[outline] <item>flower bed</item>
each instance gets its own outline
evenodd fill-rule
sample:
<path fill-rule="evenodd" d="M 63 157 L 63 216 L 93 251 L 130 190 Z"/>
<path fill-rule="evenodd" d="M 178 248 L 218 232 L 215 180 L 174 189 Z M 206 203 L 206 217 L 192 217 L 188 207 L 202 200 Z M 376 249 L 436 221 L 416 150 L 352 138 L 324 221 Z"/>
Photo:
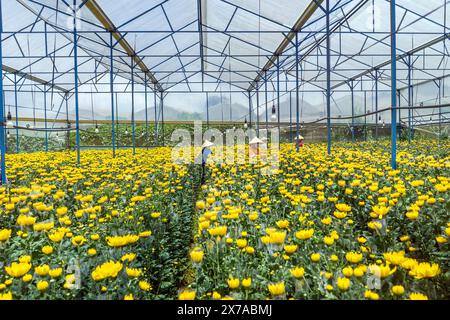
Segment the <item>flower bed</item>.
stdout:
<path fill-rule="evenodd" d="M 450 144 L 444 141 L 440 146 L 416 141 L 413 148 L 404 143 L 399 146 L 399 170 L 389 169 L 389 144 L 381 143 L 334 144 L 332 157 L 326 156 L 326 145 L 307 145 L 297 154 L 293 145 L 282 145 L 279 171 L 271 175 L 264 175 L 260 164 L 210 165 L 207 174 L 207 184 L 199 189 L 201 169 L 196 166 L 171 164 L 170 148 L 138 150 L 135 157 L 128 151 L 119 151 L 115 159 L 109 151 L 84 151 L 81 158 L 82 166 L 76 167 L 74 153 L 40 153 L 7 156 L 8 177 L 11 187 L 0 187 L 0 299 L 324 299 L 443 299 L 449 296 L 450 269 L 449 265 L 450 211 Z"/>
<path fill-rule="evenodd" d="M 389 144 L 341 144 L 333 147 L 333 157 L 326 157 L 326 145 L 307 146 L 298 153 L 289 145 L 282 145 L 280 170 L 275 175 L 261 176 L 259 165 L 224 165 L 213 168 L 212 178 L 204 188 L 202 199 L 197 203 L 198 231 L 191 258 L 197 277 L 181 295 L 205 299 L 231 298 L 236 299 L 405 299 L 437 299 L 448 298 L 449 269 L 450 207 L 450 162 L 448 141 L 439 147 L 415 142 L 415 148 L 402 144 L 399 156 L 399 170 L 392 170 L 386 165 L 389 161 Z"/>
<path fill-rule="evenodd" d="M 8 178 L 12 185 L 11 189 L 0 188 L 1 213 L 0 218 L 0 297 L 19 299 L 156 299 L 176 296 L 178 286 L 183 279 L 191 236 L 192 206 L 187 168 L 170 164 L 170 149 L 164 148 L 150 151 L 139 151 L 134 158 L 129 151 L 120 151 L 114 160 L 110 152 L 98 151 L 83 151 L 81 169 L 74 164 L 75 153 L 47 153 L 21 154 L 8 157 Z"/>

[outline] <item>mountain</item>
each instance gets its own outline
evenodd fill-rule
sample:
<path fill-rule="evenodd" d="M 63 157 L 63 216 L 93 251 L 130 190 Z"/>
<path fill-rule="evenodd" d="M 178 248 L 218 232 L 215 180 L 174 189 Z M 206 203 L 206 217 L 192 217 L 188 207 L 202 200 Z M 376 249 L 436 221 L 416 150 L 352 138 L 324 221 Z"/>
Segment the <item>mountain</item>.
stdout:
<path fill-rule="evenodd" d="M 82 120 L 94 120 L 94 122 L 97 120 L 111 120 L 111 114 L 110 112 L 106 113 L 102 113 L 96 112 L 92 115 L 92 111 L 89 109 L 80 108 L 79 115 L 80 113 L 79 119 Z M 70 112 L 69 110 L 69 119 L 73 122 L 74 122 L 76 117 L 75 112 L 71 110 Z M 65 120 L 67 116 L 64 111 L 64 113 L 60 112 L 58 115 L 57 119 L 64 120 Z M 128 118 L 129 117 L 125 116 L 119 114 L 118 120 L 127 120 Z M 43 118 L 42 114 L 38 114 L 36 118 Z M 117 115 L 115 115 L 115 119 L 117 119 Z M 56 111 L 54 116 L 53 117 L 57 116 L 56 115 Z M 28 115 L 30 117 L 32 117 L 32 115 Z M 27 115 L 21 115 L 23 116 L 27 116 Z M 51 116 L 50 114 L 49 119 Z"/>
<path fill-rule="evenodd" d="M 249 122 L 249 116 L 248 107 L 238 103 L 233 103 L 230 109 L 230 105 L 225 103 L 226 104 L 217 104 L 209 107 L 209 119 L 212 121 L 230 121 L 230 117 L 235 121 L 241 121 L 243 122 L 246 117 Z M 202 113 L 203 119 L 206 119 L 206 111 Z M 256 119 L 256 114 L 253 112 L 252 119 Z"/>
<path fill-rule="evenodd" d="M 352 112 L 351 107 L 351 94 L 347 95 L 347 96 L 332 100 L 332 109 L 335 114 L 345 116 L 351 116 Z M 354 97 L 355 114 L 357 115 L 360 114 L 364 114 L 364 97 L 355 94 Z M 371 109 L 371 101 L 367 100 L 367 109 Z"/>
<path fill-rule="evenodd" d="M 202 115 L 199 113 L 191 113 L 177 110 L 169 106 L 164 105 L 164 121 L 188 121 L 201 120 Z M 139 111 L 135 113 L 135 119 L 141 121 L 145 120 L 145 109 Z M 148 116 L 148 121 L 154 121 L 155 117 L 155 108 L 149 108 L 147 112 Z M 157 114 L 160 120 L 161 118 L 161 114 Z M 158 113 L 161 111 L 158 109 Z"/>
<path fill-rule="evenodd" d="M 331 104 L 331 117 L 337 117 L 341 116 L 346 117 L 352 115 L 351 100 L 351 95 L 347 95 L 337 99 L 332 99 Z M 354 97 L 355 115 L 361 115 L 365 113 L 365 104 L 364 97 L 355 94 Z M 370 99 L 367 102 L 367 111 L 370 111 L 372 105 Z M 359 118 L 355 118 L 355 122 L 358 123 L 364 122 L 364 118 L 363 117 Z M 325 110 L 326 108 L 324 104 L 321 104 L 316 107 L 320 110 Z M 348 119 L 340 120 L 346 123 L 352 122 Z M 325 114 L 321 112 L 320 116 L 321 118 L 325 116 Z M 335 121 L 339 122 L 339 120 L 332 120 Z"/>

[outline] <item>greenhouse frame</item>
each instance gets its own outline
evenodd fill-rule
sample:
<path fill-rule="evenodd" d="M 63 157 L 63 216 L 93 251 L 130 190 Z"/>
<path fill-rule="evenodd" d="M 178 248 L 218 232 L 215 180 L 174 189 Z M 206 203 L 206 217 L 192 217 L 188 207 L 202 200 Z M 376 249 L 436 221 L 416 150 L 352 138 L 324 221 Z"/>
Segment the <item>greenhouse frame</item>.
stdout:
<path fill-rule="evenodd" d="M 300 118 L 300 93 L 319 93 L 324 95 L 326 112 L 312 122 L 326 121 L 329 152 L 331 147 L 331 121 L 348 118 L 353 129 L 357 118 L 369 118 L 378 126 L 381 112 L 391 113 L 384 120 L 391 124 L 392 164 L 395 168 L 397 128 L 402 123 L 408 128 L 424 122 L 442 124 L 448 119 L 445 102 L 447 67 L 447 1 L 429 1 L 425 4 L 409 1 L 263 1 L 225 1 L 213 0 L 129 2 L 129 16 L 124 16 L 118 1 L 114 4 L 91 0 L 79 1 L 2 1 L 2 50 L 0 56 L 3 73 L 1 95 L 5 105 L 14 107 L 17 152 L 19 152 L 19 129 L 27 129 L 19 126 L 18 96 L 43 94 L 44 128 L 45 136 L 58 129 L 48 127 L 48 111 L 54 113 L 54 119 L 61 118 L 63 108 L 74 110 L 77 141 L 78 158 L 80 149 L 79 132 L 79 95 L 90 86 L 98 93 L 110 94 L 111 124 L 115 121 L 115 92 L 128 92 L 131 97 L 131 122 L 134 148 L 135 95 L 145 95 L 145 111 L 150 104 L 156 105 L 154 120 L 164 126 L 164 100 L 169 93 L 203 93 L 208 111 L 209 95 L 239 93 L 247 97 L 249 123 L 260 123 L 259 111 L 271 104 L 278 106 L 277 121 L 280 126 L 280 96 L 289 94 L 290 108 L 289 126 L 295 125 L 297 133 L 306 120 Z M 416 105 L 415 88 L 433 82 L 438 93 L 431 103 Z M 375 97 L 375 108 L 356 115 L 354 95 L 355 91 Z M 341 92 L 350 95 L 351 107 L 347 115 L 333 109 L 333 96 Z M 392 104 L 379 107 L 378 98 L 381 91 L 390 92 Z M 3 158 L 5 153 L 5 130 L 0 135 Z M 111 148 L 116 148 L 113 124 Z M 25 18 L 19 23 L 13 18 L 21 14 Z M 51 96 L 53 105 L 48 105 L 46 96 Z M 363 25 L 368 13 L 371 22 Z M 415 115 L 419 110 L 433 111 Z M 251 117 L 256 108 L 256 121 Z M 5 118 L 6 107 L 0 117 Z M 145 121 L 148 129 L 148 112 Z"/>
<path fill-rule="evenodd" d="M 296 306 L 271 300 L 296 300 L 302 305 L 307 300 L 449 300 L 450 273 L 450 23 L 449 0 L 23 0 L 0 0 L 0 102 L 0 300 L 243 300 L 253 304 L 257 313 L 285 311 Z M 201 305 L 198 310 L 185 303 L 162 306 L 165 313 L 180 316 L 214 316 L 215 308 Z M 335 308 L 314 309 L 335 312 Z"/>

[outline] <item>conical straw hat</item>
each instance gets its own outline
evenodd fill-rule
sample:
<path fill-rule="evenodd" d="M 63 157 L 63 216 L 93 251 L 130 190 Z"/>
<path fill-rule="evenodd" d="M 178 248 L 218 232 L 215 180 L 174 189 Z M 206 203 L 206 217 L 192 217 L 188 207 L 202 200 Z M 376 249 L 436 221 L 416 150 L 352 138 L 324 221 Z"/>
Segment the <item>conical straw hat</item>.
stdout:
<path fill-rule="evenodd" d="M 257 137 L 255 137 L 249 142 L 250 146 L 252 144 L 259 144 L 263 143 L 263 141 Z"/>
<path fill-rule="evenodd" d="M 296 137 L 295 140 L 304 140 L 304 137 L 300 135 Z"/>
<path fill-rule="evenodd" d="M 203 143 L 202 148 L 210 147 L 214 145 L 215 144 L 209 141 L 210 140 L 205 140 L 204 145 Z"/>

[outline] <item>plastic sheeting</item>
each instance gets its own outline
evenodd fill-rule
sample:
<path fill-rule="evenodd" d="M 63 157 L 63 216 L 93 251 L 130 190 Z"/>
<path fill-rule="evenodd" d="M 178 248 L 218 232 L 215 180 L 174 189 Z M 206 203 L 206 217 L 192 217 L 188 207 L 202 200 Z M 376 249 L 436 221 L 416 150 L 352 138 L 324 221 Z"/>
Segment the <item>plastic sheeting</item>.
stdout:
<path fill-rule="evenodd" d="M 174 91 L 245 91 L 274 52 L 311 1 L 271 0 L 136 0 L 118 1 L 98 0 L 96 1 L 165 90 Z M 2 1 L 4 30 L 3 39 L 4 64 L 72 91 L 74 85 L 73 36 L 71 29 L 72 13 L 68 6 L 73 1 L 49 0 Z M 345 82 L 350 78 L 365 72 L 365 76 L 357 80 L 359 93 L 374 89 L 373 73 L 365 71 L 390 60 L 389 13 L 389 1 L 331 0 L 332 11 L 330 18 L 333 33 L 331 37 L 332 86 L 344 91 L 349 89 Z M 419 1 L 397 0 L 398 54 L 403 54 L 447 33 L 449 24 L 448 1 L 438 0 Z M 110 35 L 85 5 L 79 12 L 79 84 L 87 83 L 101 75 L 108 81 Z M 299 34 L 300 48 L 300 89 L 307 92 L 323 91 L 326 86 L 325 27 L 325 14 L 318 8 Z M 447 74 L 447 39 L 414 54 L 413 82 L 418 83 Z M 295 83 L 295 48 L 289 45 L 280 57 L 281 80 L 290 80 L 280 86 L 283 91 L 293 90 Z M 132 60 L 118 44 L 114 49 L 114 73 L 125 81 L 131 79 Z M 398 87 L 406 87 L 408 74 L 404 60 L 398 62 Z M 390 70 L 388 65 L 381 69 L 380 86 L 389 85 Z M 321 99 L 309 94 L 304 100 L 321 110 Z M 136 66 L 132 75 L 138 83 L 143 83 L 146 75 Z M 198 3 L 202 8 L 202 25 L 199 33 Z M 275 68 L 267 71 L 268 79 L 275 82 Z M 348 113 L 348 92 L 341 99 L 347 106 L 344 113 Z M 5 86 L 11 90 L 11 83 L 6 80 Z M 30 87 L 28 81 L 21 89 Z M 34 33 L 21 31 L 30 31 L 32 25 Z M 360 4 L 362 8 L 353 12 Z"/>

